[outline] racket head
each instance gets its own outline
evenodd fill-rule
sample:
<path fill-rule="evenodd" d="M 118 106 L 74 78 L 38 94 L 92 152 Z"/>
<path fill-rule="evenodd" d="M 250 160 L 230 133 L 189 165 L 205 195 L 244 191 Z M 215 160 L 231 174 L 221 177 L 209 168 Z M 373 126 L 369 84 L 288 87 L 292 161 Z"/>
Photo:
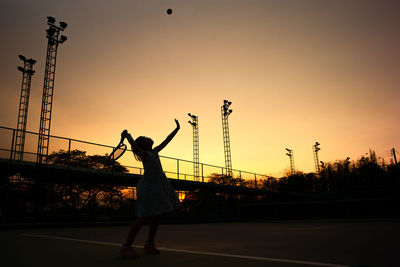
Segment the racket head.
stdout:
<path fill-rule="evenodd" d="M 127 147 L 124 143 L 120 144 L 116 147 L 114 148 L 112 152 L 109 156 L 110 159 L 112 160 L 116 160 L 120 158 L 125 152 L 127 148 Z"/>

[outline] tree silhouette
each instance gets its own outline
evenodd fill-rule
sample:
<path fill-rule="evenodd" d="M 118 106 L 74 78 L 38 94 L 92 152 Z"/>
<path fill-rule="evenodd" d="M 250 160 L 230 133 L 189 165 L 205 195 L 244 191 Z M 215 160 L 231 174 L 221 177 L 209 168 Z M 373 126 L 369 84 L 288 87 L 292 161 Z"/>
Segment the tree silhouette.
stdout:
<path fill-rule="evenodd" d="M 60 151 L 51 153 L 48 157 L 48 163 L 53 164 L 69 166 L 86 168 L 102 170 L 108 170 L 116 172 L 120 172 L 123 173 L 128 172 L 127 168 L 123 166 L 118 162 L 109 158 L 108 156 L 96 155 L 86 155 L 86 151 L 76 150 L 68 151 L 62 150 L 58 150 Z"/>
<path fill-rule="evenodd" d="M 112 210 L 119 207 L 123 197 L 121 191 L 125 187 L 115 186 L 111 186 L 83 183 L 76 183 L 72 182 L 67 184 L 40 184 L 41 191 L 46 191 L 46 195 L 42 192 L 39 196 L 36 192 L 36 204 L 42 203 L 41 210 L 61 210 L 64 214 L 65 212 L 78 214 L 82 211 L 89 212 L 90 210 L 99 209 L 100 206 L 104 206 Z M 76 150 L 68 151 L 60 150 L 52 153 L 48 157 L 48 163 L 58 165 L 110 171 L 124 173 L 128 172 L 127 168 L 121 165 L 120 163 L 110 159 L 106 156 L 98 155 L 86 155 L 86 151 Z M 47 197 L 42 201 L 38 201 L 45 196 Z M 46 201 L 50 199 L 51 195 L 52 201 Z"/>

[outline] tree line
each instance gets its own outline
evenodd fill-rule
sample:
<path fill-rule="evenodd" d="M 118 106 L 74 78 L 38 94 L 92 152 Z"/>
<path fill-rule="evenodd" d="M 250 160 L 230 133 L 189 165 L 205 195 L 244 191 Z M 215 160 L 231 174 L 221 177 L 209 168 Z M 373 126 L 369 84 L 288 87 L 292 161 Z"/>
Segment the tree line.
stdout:
<path fill-rule="evenodd" d="M 0 217 L 9 222 L 52 221 L 77 221 L 110 220 L 131 220 L 135 215 L 135 189 L 116 185 L 106 185 L 86 183 L 53 183 L 38 183 L 26 176 L 25 182 L 19 183 L 0 183 L 0 198 Z M 400 166 L 386 165 L 372 150 L 368 156 L 363 156 L 354 162 L 347 159 L 322 164 L 320 173 L 306 173 L 298 171 L 280 178 L 266 177 L 256 180 L 246 180 L 241 177 L 212 174 L 207 182 L 229 186 L 240 186 L 257 188 L 275 192 L 274 196 L 279 196 L 279 200 L 293 200 L 292 195 L 302 196 L 306 199 L 322 196 L 346 196 L 351 198 L 396 196 L 400 185 Z M 218 215 L 231 209 L 230 214 L 235 213 L 238 207 L 247 201 L 258 201 L 250 196 L 227 194 L 218 194 L 211 192 L 201 192 L 197 190 L 193 192 L 183 192 L 184 197 L 182 214 L 192 214 L 198 213 L 200 217 L 209 217 L 211 211 Z M 109 159 L 107 155 L 87 155 L 85 151 L 76 150 L 68 151 L 60 150 L 49 155 L 48 160 L 49 164 L 53 164 L 102 170 L 124 173 L 128 172 L 127 168 L 115 161 Z"/>

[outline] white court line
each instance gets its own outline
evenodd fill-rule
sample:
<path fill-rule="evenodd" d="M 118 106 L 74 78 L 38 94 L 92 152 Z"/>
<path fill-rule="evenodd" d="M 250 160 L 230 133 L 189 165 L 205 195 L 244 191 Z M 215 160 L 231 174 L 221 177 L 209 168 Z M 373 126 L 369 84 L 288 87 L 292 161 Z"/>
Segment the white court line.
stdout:
<path fill-rule="evenodd" d="M 314 262 L 308 261 L 292 260 L 276 258 L 260 257 L 252 256 L 240 255 L 221 253 L 198 251 L 187 250 L 166 248 L 159 247 L 160 250 L 174 252 L 187 253 L 203 255 L 216 256 L 245 259 L 278 262 L 285 263 L 302 264 L 319 266 L 336 267 L 351 267 L 348 265 L 334 264 L 328 263 Z M 47 238 L 51 239 L 80 242 L 87 243 L 107 245 L 118 246 L 122 246 L 119 243 L 105 242 L 90 240 L 77 239 L 64 237 L 44 235 L 32 234 L 20 234 L 24 236 Z M 132 246 L 137 248 L 141 248 L 141 246 Z"/>

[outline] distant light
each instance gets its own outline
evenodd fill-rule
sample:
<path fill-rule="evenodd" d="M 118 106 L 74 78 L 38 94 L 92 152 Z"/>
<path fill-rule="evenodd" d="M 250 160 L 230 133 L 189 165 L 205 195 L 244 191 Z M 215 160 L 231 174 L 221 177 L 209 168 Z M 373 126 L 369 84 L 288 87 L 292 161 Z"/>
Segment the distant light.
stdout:
<path fill-rule="evenodd" d="M 234 111 L 231 109 L 230 108 L 229 113 L 232 113 Z"/>
<path fill-rule="evenodd" d="M 287 153 L 285 154 L 290 157 L 292 155 Z"/>
<path fill-rule="evenodd" d="M 284 148 L 289 152 L 293 151 L 287 148 Z"/>
<path fill-rule="evenodd" d="M 228 100 L 224 100 L 224 104 L 227 104 L 228 102 Z"/>
<path fill-rule="evenodd" d="M 67 27 L 67 23 L 63 22 L 60 22 L 59 24 L 60 26 L 63 30 Z"/>
<path fill-rule="evenodd" d="M 228 104 L 229 106 L 233 103 L 229 101 Z"/>
<path fill-rule="evenodd" d="M 18 66 L 17 69 L 22 72 L 25 72 L 25 69 L 22 67 Z"/>
<path fill-rule="evenodd" d="M 187 113 L 189 114 L 187 115 L 191 117 L 191 113 Z"/>
<path fill-rule="evenodd" d="M 54 24 L 56 20 L 55 19 L 54 17 L 48 16 L 47 19 L 49 24 Z"/>
<path fill-rule="evenodd" d="M 18 56 L 22 61 L 26 61 L 26 57 L 22 55 L 18 55 Z"/>
<path fill-rule="evenodd" d="M 33 70 L 26 70 L 26 73 L 30 75 L 32 75 L 36 72 Z"/>
<path fill-rule="evenodd" d="M 317 146 L 321 144 L 318 142 L 315 143 L 316 147 Z"/>

